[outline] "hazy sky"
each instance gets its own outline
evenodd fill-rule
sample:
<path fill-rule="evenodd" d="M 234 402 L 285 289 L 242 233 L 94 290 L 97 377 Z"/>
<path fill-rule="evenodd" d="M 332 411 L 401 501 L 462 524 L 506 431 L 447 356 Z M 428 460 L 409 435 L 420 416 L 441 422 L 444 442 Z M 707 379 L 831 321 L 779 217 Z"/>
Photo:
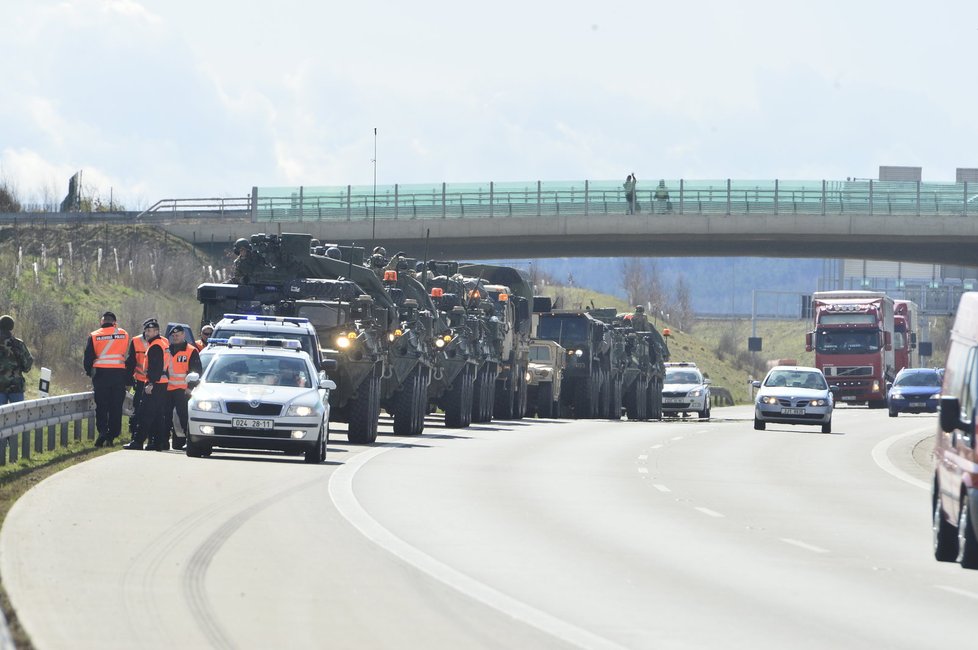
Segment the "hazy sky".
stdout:
<path fill-rule="evenodd" d="M 953 180 L 955 167 L 978 167 L 978 83 L 973 73 L 978 51 L 978 2 L 678 1 L 445 2 L 436 0 L 338 2 L 187 0 L 1 0 L 2 44 L 0 60 L 0 174 L 25 201 L 63 198 L 69 175 L 82 168 L 86 185 L 138 209 L 163 198 L 243 196 L 257 186 L 371 184 L 373 176 L 374 127 L 378 128 L 377 183 L 616 179 L 633 170 L 641 178 L 829 179 L 876 176 L 879 164 L 922 165 L 925 180 Z"/>

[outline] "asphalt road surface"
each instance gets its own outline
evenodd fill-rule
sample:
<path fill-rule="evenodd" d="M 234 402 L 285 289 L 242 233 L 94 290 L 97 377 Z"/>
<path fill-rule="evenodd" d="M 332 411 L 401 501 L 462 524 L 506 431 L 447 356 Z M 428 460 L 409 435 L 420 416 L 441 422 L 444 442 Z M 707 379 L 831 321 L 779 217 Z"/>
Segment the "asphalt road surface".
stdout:
<path fill-rule="evenodd" d="M 605 648 L 922 648 L 965 644 L 978 597 L 978 573 L 933 560 L 930 540 L 928 439 L 937 425 L 935 416 L 887 417 L 886 410 L 839 408 L 830 435 L 813 428 L 770 425 L 765 432 L 752 430 L 750 407 L 715 408 L 712 422 L 518 421 L 447 430 L 434 417 L 420 438 L 381 437 L 373 447 L 348 446 L 340 424 L 332 435 L 327 465 L 307 466 L 300 457 L 238 453 L 191 460 L 181 454 L 119 451 L 73 467 L 41 483 L 14 505 L 0 534 L 0 571 L 17 612 L 38 648 Z"/>

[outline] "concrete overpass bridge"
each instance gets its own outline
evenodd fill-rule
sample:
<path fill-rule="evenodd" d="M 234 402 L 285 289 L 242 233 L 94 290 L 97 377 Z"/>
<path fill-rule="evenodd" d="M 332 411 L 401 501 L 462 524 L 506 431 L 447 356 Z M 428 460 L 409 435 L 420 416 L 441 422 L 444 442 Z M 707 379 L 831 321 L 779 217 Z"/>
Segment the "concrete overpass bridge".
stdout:
<path fill-rule="evenodd" d="M 235 239 L 259 232 L 307 232 L 324 242 L 380 244 L 421 256 L 427 236 L 429 257 L 455 259 L 651 256 L 745 256 L 873 259 L 978 266 L 978 188 L 965 183 L 850 181 L 711 181 L 665 180 L 638 184 L 633 215 L 620 181 L 603 181 L 412 185 L 279 188 L 253 188 L 251 196 L 234 199 L 178 199 L 161 201 L 136 218 L 159 223 L 169 232 L 203 246 L 225 247 Z"/>

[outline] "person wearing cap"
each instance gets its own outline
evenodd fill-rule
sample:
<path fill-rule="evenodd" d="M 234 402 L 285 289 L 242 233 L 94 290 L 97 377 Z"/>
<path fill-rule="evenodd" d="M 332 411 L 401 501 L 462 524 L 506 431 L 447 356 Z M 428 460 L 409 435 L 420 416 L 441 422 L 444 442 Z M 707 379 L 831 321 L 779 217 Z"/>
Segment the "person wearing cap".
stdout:
<path fill-rule="evenodd" d="M 143 335 L 146 345 L 146 351 L 142 361 L 142 371 L 146 378 L 140 400 L 138 428 L 132 440 L 125 448 L 130 449 L 143 449 L 143 440 L 147 441 L 147 450 L 165 450 L 169 448 L 168 435 L 164 428 L 165 409 L 167 405 L 167 368 L 170 364 L 169 341 L 161 336 L 158 320 L 150 318 L 143 323 Z"/>
<path fill-rule="evenodd" d="M 206 324 L 201 329 L 201 338 L 194 343 L 198 351 L 202 351 L 208 344 L 208 342 L 214 331 L 214 326 L 210 324 Z"/>
<path fill-rule="evenodd" d="M 138 433 L 140 417 L 140 407 L 146 381 L 146 376 L 143 368 L 147 346 L 145 330 L 146 324 L 151 322 L 155 319 L 149 319 L 143 322 L 143 334 L 132 337 L 126 359 L 126 368 L 129 378 L 128 385 L 134 387 L 132 406 L 132 414 L 129 419 L 129 432 L 132 440 L 137 441 L 141 448 L 144 437 L 139 437 Z"/>
<path fill-rule="evenodd" d="M 636 305 L 634 313 L 631 320 L 632 326 L 636 331 L 649 331 L 649 323 L 648 318 L 642 305 Z"/>
<path fill-rule="evenodd" d="M 15 323 L 13 317 L 4 314 L 0 319 L 0 404 L 24 401 L 25 382 L 23 374 L 31 369 L 34 359 L 23 341 L 13 336 L 12 332 Z"/>
<path fill-rule="evenodd" d="M 129 334 L 122 328 L 118 326 L 114 312 L 107 311 L 102 314 L 100 328 L 90 333 L 87 341 L 83 364 L 85 372 L 92 380 L 95 404 L 95 418 L 98 435 L 94 446 L 113 445 L 115 438 L 120 435 L 122 414 L 129 374 L 126 370 L 126 354 L 130 344 Z"/>
<path fill-rule="evenodd" d="M 166 389 L 167 405 L 164 412 L 164 429 L 172 438 L 173 448 L 180 449 L 184 447 L 188 428 L 188 401 L 191 390 L 186 377 L 191 372 L 202 373 L 202 366 L 196 345 L 186 342 L 186 329 L 179 324 L 171 330 L 169 347 L 170 361 L 167 369 L 168 381 Z M 173 430 L 173 413 L 175 409 L 184 435 L 179 438 Z"/>

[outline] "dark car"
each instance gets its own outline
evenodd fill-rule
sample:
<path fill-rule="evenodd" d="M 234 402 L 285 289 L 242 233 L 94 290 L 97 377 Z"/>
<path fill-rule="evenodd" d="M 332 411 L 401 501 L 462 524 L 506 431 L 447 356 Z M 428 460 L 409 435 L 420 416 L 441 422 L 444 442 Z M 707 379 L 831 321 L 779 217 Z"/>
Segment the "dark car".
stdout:
<path fill-rule="evenodd" d="M 898 373 L 892 385 L 888 391 L 887 400 L 890 417 L 897 417 L 899 413 L 937 413 L 940 398 L 942 379 L 941 374 L 938 370 L 931 368 L 905 368 Z"/>

